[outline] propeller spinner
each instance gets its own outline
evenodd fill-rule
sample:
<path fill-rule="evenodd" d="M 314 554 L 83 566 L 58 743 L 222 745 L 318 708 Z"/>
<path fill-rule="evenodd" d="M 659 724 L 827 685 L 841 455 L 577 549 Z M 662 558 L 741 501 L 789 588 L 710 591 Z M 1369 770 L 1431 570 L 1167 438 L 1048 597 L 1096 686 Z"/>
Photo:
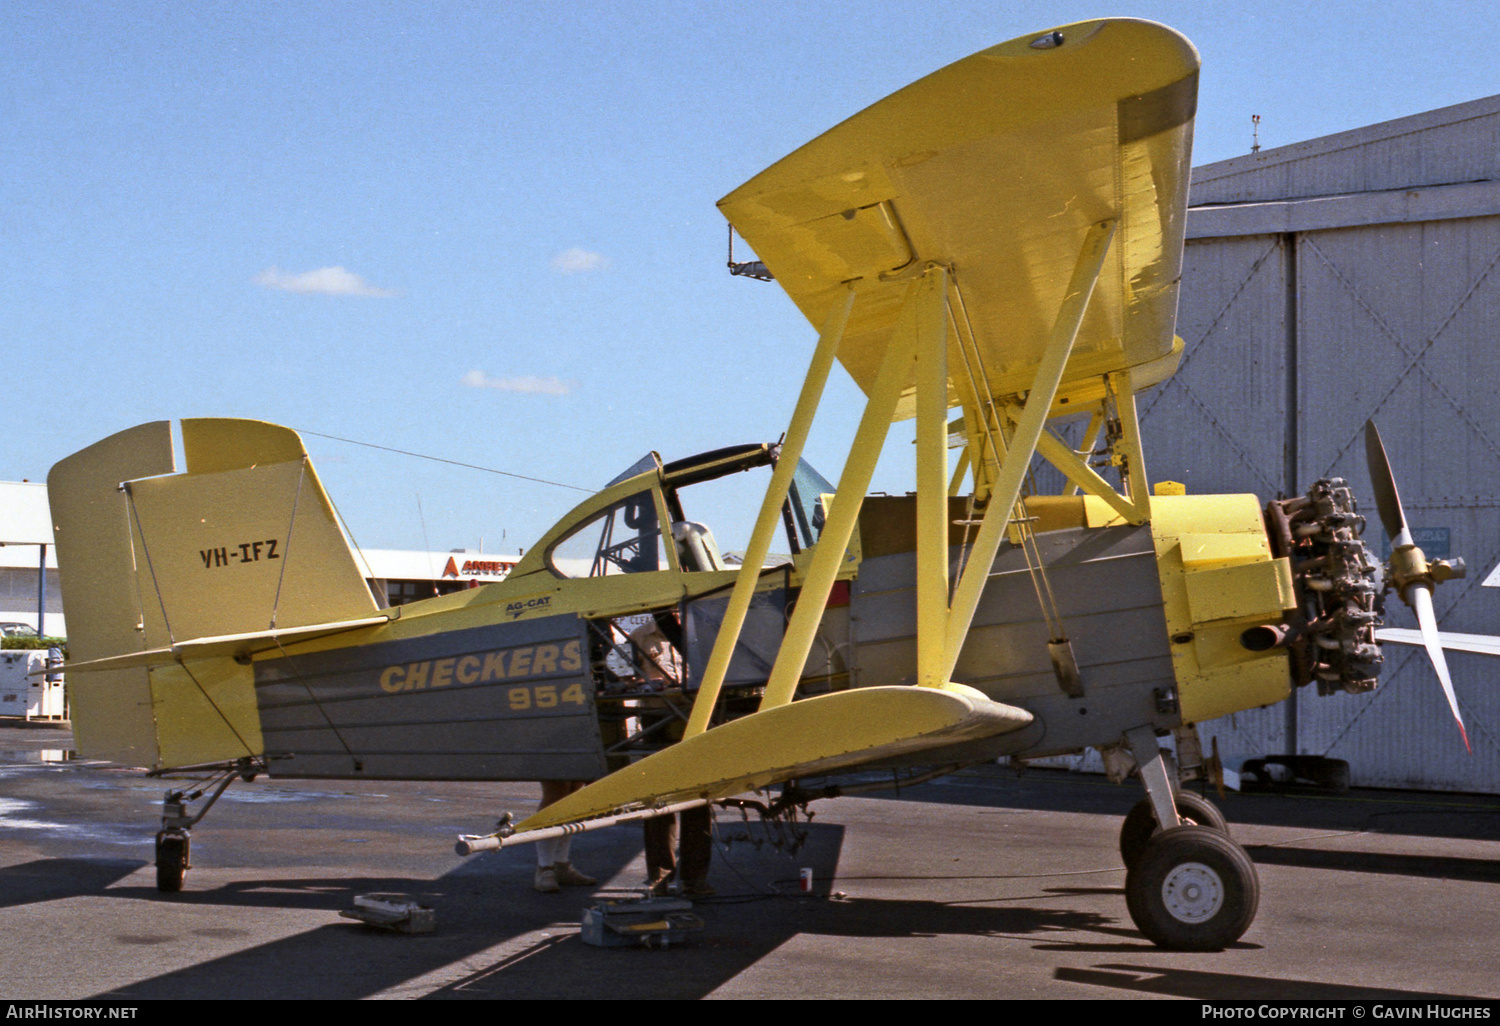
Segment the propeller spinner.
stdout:
<path fill-rule="evenodd" d="M 1436 582 L 1464 576 L 1462 560 L 1428 562 L 1425 555 L 1413 540 L 1386 452 L 1376 425 L 1370 419 L 1365 426 L 1365 442 L 1368 467 L 1380 519 L 1391 542 L 1391 554 L 1387 579 L 1417 615 L 1423 644 L 1434 667 L 1467 749 L 1472 752 L 1466 729 L 1459 711 L 1436 620 L 1432 597 Z"/>

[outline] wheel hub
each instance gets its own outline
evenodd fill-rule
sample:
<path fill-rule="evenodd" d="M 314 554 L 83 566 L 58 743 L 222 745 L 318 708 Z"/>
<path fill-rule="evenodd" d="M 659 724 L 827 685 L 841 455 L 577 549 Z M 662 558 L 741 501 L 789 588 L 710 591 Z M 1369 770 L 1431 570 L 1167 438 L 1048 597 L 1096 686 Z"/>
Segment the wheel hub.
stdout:
<path fill-rule="evenodd" d="M 1202 923 L 1213 918 L 1223 906 L 1225 897 L 1224 885 L 1219 875 L 1207 865 L 1196 861 L 1178 865 L 1166 876 L 1161 889 L 1163 902 L 1168 912 L 1179 921 L 1192 924 Z"/>

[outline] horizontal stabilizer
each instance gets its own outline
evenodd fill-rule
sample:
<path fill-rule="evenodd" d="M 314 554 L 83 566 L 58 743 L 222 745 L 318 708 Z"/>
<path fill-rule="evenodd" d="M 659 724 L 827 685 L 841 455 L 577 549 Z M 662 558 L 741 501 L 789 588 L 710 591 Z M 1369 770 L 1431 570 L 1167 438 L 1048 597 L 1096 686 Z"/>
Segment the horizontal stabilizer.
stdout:
<path fill-rule="evenodd" d="M 1439 639 L 1443 649 L 1500 656 L 1500 637 L 1493 636 L 1440 632 Z M 1375 632 L 1379 641 L 1418 646 L 1424 646 L 1422 631 L 1414 629 L 1384 628 Z"/>
<path fill-rule="evenodd" d="M 717 799 L 801 776 L 842 770 L 873 760 L 1011 732 L 1033 722 L 1027 710 L 991 701 L 978 691 L 958 684 L 943 688 L 898 686 L 861 688 L 806 699 L 744 717 L 685 740 L 606 777 L 541 810 L 518 825 L 520 831 L 579 821 L 631 806 L 661 804 L 695 798 Z"/>

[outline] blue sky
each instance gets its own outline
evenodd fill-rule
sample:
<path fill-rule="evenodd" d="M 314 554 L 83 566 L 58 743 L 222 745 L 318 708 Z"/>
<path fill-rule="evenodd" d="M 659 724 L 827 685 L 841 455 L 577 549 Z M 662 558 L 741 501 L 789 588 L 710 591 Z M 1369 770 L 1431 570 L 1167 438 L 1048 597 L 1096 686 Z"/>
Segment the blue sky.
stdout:
<path fill-rule="evenodd" d="M 108 434 L 148 419 L 237 415 L 595 489 L 652 447 L 668 460 L 721 445 L 778 437 L 788 418 L 814 334 L 777 288 L 724 273 L 725 228 L 714 201 L 798 145 L 911 80 L 996 42 L 1083 18 L 1117 13 L 1163 21 L 1195 41 L 1203 58 L 1195 164 L 1246 153 L 1255 113 L 1263 146 L 1277 146 L 1500 92 L 1499 34 L 1489 4 L 1145 2 L 1105 9 L 1093 3 L 178 3 L 11 0 L 0 7 L 0 120 L 0 330 L 10 388 L 0 411 L 0 480 L 42 479 L 53 462 Z M 360 544 L 379 547 L 512 549 L 528 545 L 583 494 L 308 436 L 308 448 Z M 808 455 L 835 478 L 858 412 L 857 392 L 839 370 Z M 701 512 L 729 549 L 748 500 L 740 495 Z M 874 487 L 909 488 L 909 447 L 893 444 Z"/>

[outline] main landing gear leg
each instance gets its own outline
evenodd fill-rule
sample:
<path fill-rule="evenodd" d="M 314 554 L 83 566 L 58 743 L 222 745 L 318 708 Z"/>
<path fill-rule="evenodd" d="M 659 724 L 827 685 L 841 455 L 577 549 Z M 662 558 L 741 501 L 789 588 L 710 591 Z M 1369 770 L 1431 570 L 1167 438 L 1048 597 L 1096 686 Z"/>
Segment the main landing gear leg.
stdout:
<path fill-rule="evenodd" d="M 1239 939 L 1253 922 L 1258 905 L 1258 878 L 1247 852 L 1227 836 L 1222 817 L 1210 803 L 1186 792 L 1178 793 L 1151 726 L 1126 732 L 1126 740 L 1137 760 L 1148 798 L 1130 814 L 1120 840 L 1126 860 L 1126 902 L 1133 922 L 1149 940 L 1168 950 L 1217 951 Z"/>
<path fill-rule="evenodd" d="M 1176 805 L 1178 793 L 1174 776 L 1168 769 L 1165 756 L 1159 746 L 1154 729 L 1149 726 L 1142 726 L 1126 732 L 1125 739 L 1136 761 L 1147 795 L 1147 801 L 1157 825 L 1165 831 L 1181 824 Z"/>

